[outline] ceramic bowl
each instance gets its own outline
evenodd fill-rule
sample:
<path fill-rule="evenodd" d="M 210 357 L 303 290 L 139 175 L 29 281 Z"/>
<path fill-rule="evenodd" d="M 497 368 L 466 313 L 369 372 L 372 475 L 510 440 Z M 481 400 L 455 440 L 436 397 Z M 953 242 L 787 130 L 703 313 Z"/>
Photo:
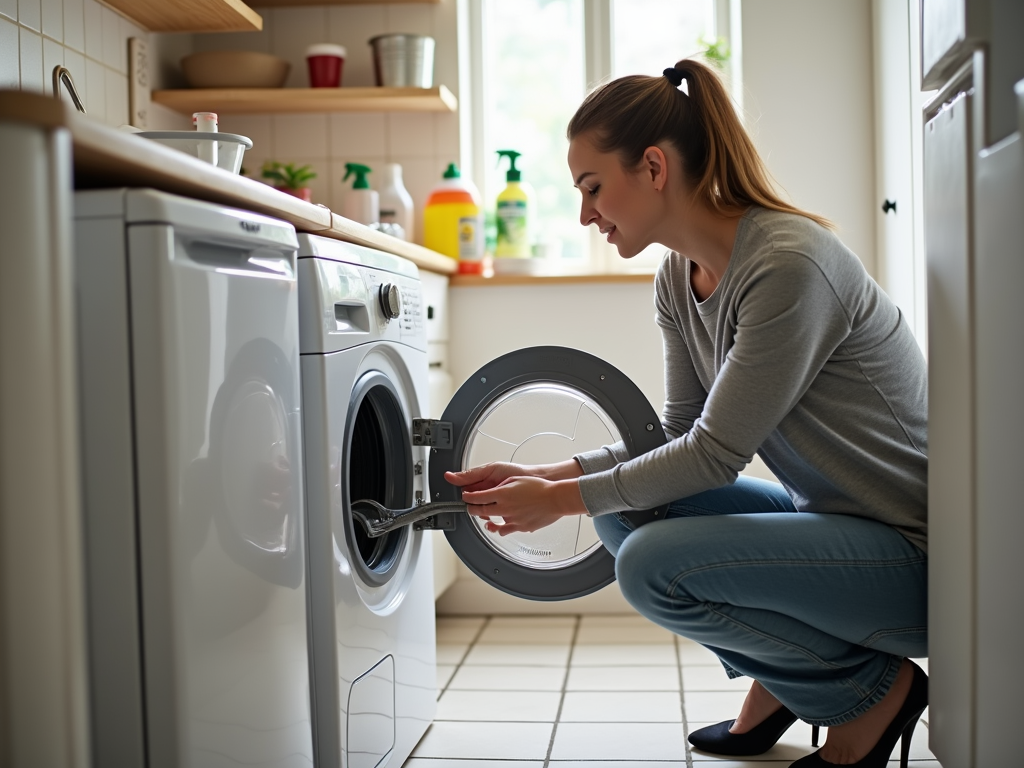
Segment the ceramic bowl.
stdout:
<path fill-rule="evenodd" d="M 182 59 L 181 64 L 187 83 L 194 88 L 275 88 L 284 86 L 291 65 L 286 60 L 269 54 L 249 51 L 209 51 L 192 54 Z"/>

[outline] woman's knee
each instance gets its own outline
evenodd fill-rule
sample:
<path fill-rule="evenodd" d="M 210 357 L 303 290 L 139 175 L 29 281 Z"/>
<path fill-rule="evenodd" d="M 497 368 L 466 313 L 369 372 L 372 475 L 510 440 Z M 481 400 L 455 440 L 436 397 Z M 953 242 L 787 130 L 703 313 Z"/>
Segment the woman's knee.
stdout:
<path fill-rule="evenodd" d="M 617 557 L 620 547 L 633 530 L 614 514 L 596 516 L 593 520 L 595 529 L 603 544 L 613 555 Z"/>
<path fill-rule="evenodd" d="M 657 585 L 660 570 L 659 565 L 663 560 L 661 549 L 665 540 L 659 531 L 661 523 L 650 523 L 632 532 L 619 547 L 616 559 L 616 576 L 623 594 L 629 603 L 642 613 L 655 596 L 664 592 Z"/>

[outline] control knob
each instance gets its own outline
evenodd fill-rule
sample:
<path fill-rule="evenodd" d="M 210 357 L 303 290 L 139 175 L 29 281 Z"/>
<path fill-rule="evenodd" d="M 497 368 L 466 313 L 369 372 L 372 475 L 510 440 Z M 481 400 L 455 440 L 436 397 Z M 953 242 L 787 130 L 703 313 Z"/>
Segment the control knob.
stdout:
<path fill-rule="evenodd" d="M 388 321 L 398 318 L 401 313 L 402 308 L 400 291 L 398 286 L 392 283 L 385 283 L 380 286 L 379 291 L 379 302 L 384 318 Z"/>

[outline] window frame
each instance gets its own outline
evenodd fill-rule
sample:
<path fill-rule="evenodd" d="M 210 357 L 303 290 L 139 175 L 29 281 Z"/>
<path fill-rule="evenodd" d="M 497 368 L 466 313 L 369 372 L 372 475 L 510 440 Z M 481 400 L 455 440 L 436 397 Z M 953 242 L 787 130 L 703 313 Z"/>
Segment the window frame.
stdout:
<path fill-rule="evenodd" d="M 481 0 L 459 0 L 460 38 L 468 44 L 459 47 L 469 53 L 460 57 L 460 80 L 469 97 L 462 96 L 460 113 L 461 163 L 465 172 L 481 190 L 485 189 L 483 170 L 486 166 L 485 150 L 486 116 L 484 112 L 484 65 L 483 44 L 486 22 Z M 584 26 L 584 69 L 587 92 L 611 78 L 614 59 L 613 18 L 613 0 L 583 0 Z M 742 68 L 740 26 L 740 0 L 714 0 L 713 23 L 714 34 L 727 40 L 731 53 L 725 72 L 738 110 L 742 115 Z M 620 258 L 614 247 L 607 243 L 595 226 L 588 229 L 588 256 L 579 270 L 566 265 L 566 273 L 597 274 L 649 273 L 656 271 L 658 263 L 646 257 L 639 262 Z"/>

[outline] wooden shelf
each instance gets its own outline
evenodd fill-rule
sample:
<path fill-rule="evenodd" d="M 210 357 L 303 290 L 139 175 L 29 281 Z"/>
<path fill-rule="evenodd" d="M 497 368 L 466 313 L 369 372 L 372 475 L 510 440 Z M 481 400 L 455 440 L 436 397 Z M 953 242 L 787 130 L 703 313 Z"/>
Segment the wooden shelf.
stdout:
<path fill-rule="evenodd" d="M 528 285 L 532 286 L 545 285 L 606 283 L 653 283 L 654 273 L 607 273 L 605 274 L 573 274 L 551 275 L 506 274 L 486 276 L 459 274 L 452 275 L 450 279 L 450 287 L 496 287 Z"/>
<path fill-rule="evenodd" d="M 263 27 L 262 17 L 241 0 L 104 0 L 105 3 L 150 32 L 213 32 L 260 31 Z"/>
<path fill-rule="evenodd" d="M 417 112 L 454 112 L 457 108 L 457 99 L 444 85 L 429 89 L 368 87 L 336 88 L 217 89 L 186 89 L 154 91 L 151 98 L 154 102 L 185 114 L 201 111 L 212 111 L 221 114 L 245 114 L 402 111 Z"/>

